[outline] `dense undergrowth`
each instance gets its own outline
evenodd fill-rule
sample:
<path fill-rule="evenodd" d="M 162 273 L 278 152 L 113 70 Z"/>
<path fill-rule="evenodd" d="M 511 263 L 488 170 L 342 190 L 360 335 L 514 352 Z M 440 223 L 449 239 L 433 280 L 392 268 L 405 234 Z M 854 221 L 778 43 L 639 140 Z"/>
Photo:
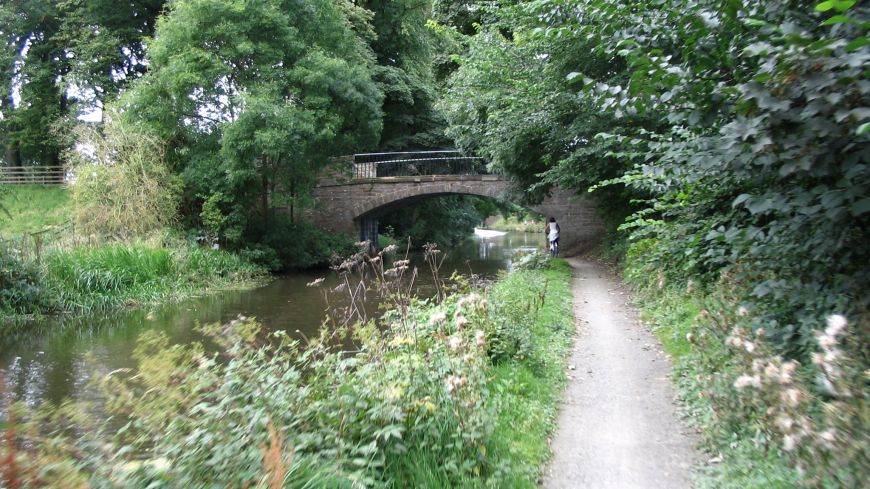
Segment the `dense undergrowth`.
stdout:
<path fill-rule="evenodd" d="M 813 344 L 807 346 L 807 356 L 783 355 L 762 325 L 758 327 L 756 313 L 745 307 L 746 287 L 726 273 L 714 283 L 669 278 L 663 271 L 656 272 L 646 256 L 637 252 L 657 246 L 653 241 L 630 246 L 625 268 L 627 280 L 634 285 L 645 319 L 652 323 L 664 347 L 674 360 L 674 377 L 687 417 L 702 433 L 708 460 L 696 467 L 697 487 L 724 488 L 860 487 L 870 465 L 870 432 L 870 401 L 868 397 L 865 353 L 868 325 L 860 318 L 851 321 L 841 314 L 832 314 L 813 327 Z"/>
<path fill-rule="evenodd" d="M 115 435 L 83 416 L 87 406 L 69 404 L 34 415 L 14 408 L 14 451 L 2 444 L 0 473 L 25 487 L 63 483 L 64 487 L 528 487 L 536 487 L 542 461 L 548 455 L 547 437 L 554 425 L 556 402 L 565 380 L 565 363 L 572 329 L 568 266 L 558 259 L 545 268 L 515 271 L 484 290 L 474 289 L 462 280 L 445 282 L 443 299 L 419 300 L 402 291 L 415 274 L 404 260 L 393 261 L 390 269 L 382 266 L 384 254 L 359 262 L 344 262 L 345 283 L 328 294 L 352 294 L 362 286 L 379 292 L 388 310 L 379 321 L 361 320 L 353 298 L 329 312 L 321 336 L 304 342 L 282 333 L 264 335 L 255 319 L 247 318 L 202 328 L 226 351 L 221 355 L 206 354 L 204 345 L 170 346 L 165 335 L 146 333 L 135 353 L 140 366 L 134 378 L 118 371 L 103 379 L 110 411 L 131 421 Z M 357 274 L 358 267 L 367 268 L 367 278 Z"/>

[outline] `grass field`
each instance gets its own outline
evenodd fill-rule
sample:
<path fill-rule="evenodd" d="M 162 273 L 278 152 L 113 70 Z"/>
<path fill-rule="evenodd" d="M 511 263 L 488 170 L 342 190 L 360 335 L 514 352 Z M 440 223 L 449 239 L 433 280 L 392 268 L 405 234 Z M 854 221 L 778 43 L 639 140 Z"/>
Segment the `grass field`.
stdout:
<path fill-rule="evenodd" d="M 68 190 L 64 187 L 52 186 L 24 185 L 4 186 L 0 191 L 0 238 L 8 238 L 28 233 L 38 232 L 54 226 L 60 226 L 71 220 L 71 202 Z"/>

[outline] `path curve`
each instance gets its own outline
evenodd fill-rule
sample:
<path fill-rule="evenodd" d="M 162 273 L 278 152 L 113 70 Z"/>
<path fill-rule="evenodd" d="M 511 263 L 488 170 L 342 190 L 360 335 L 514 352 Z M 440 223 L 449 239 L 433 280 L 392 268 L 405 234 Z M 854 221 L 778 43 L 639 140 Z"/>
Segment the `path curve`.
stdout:
<path fill-rule="evenodd" d="M 570 378 L 561 407 L 557 433 L 552 442 L 554 456 L 548 468 L 543 487 L 550 489 L 602 489 L 663 488 L 674 489 L 690 487 L 690 468 L 696 459 L 695 440 L 689 429 L 678 420 L 672 387 L 668 378 L 670 366 L 657 340 L 638 319 L 635 311 L 628 302 L 628 291 L 616 277 L 601 264 L 572 257 L 569 261 L 574 271 L 573 289 L 577 334 L 569 374 Z"/>

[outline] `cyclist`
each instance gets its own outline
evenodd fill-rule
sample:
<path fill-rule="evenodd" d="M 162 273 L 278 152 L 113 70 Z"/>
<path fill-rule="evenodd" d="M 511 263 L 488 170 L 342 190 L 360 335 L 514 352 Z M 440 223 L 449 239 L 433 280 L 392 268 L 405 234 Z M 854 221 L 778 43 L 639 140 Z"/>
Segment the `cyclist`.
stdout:
<path fill-rule="evenodd" d="M 559 238 L 560 228 L 554 217 L 550 217 L 544 232 L 547 236 L 549 244 L 549 250 L 552 256 L 556 257 L 558 253 L 559 243 Z"/>

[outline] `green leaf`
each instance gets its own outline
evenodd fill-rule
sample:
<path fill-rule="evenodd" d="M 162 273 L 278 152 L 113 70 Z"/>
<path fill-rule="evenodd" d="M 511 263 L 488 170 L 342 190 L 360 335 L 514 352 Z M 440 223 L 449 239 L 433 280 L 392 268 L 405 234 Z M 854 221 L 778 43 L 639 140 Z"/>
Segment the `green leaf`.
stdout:
<path fill-rule="evenodd" d="M 845 48 L 848 52 L 854 51 L 870 44 L 870 40 L 865 36 L 861 36 L 848 43 Z"/>
<path fill-rule="evenodd" d="M 850 18 L 844 15 L 835 15 L 824 21 L 821 25 L 831 25 L 844 23 L 848 23 L 852 20 Z"/>
<path fill-rule="evenodd" d="M 815 10 L 819 12 L 826 12 L 834 8 L 836 2 L 833 0 L 828 0 L 818 4 L 815 6 Z"/>
<path fill-rule="evenodd" d="M 864 198 L 852 204 L 851 208 L 851 212 L 854 216 L 858 216 L 870 212 L 870 198 Z"/>
<path fill-rule="evenodd" d="M 861 125 L 857 128 L 856 133 L 856 134 L 861 135 L 869 131 L 870 131 L 870 122 Z"/>

